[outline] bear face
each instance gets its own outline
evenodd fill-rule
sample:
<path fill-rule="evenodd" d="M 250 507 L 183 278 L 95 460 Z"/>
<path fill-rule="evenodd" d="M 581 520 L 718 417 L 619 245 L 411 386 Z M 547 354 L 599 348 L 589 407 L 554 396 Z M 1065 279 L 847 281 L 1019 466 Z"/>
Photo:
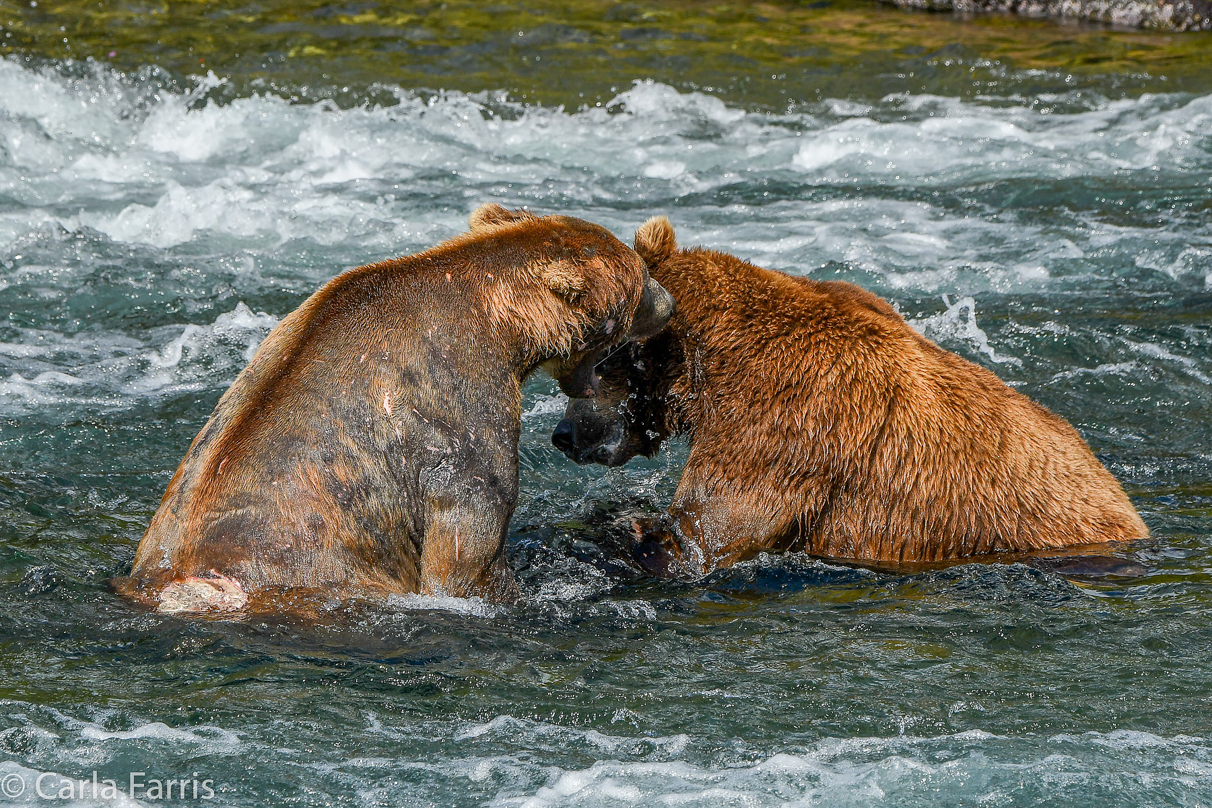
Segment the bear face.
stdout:
<path fill-rule="evenodd" d="M 602 320 L 584 340 L 566 357 L 560 357 L 544 363 L 543 367 L 558 383 L 563 393 L 574 399 L 590 399 L 600 395 L 601 378 L 598 367 L 605 366 L 605 358 L 619 352 L 626 352 L 626 346 L 636 340 L 645 340 L 665 329 L 675 309 L 673 297 L 645 272 L 644 287 L 629 328 L 620 327 L 620 318 L 612 316 Z"/>
<path fill-rule="evenodd" d="M 643 343 L 629 342 L 607 356 L 596 369 L 601 379 L 597 396 L 570 401 L 552 436 L 552 444 L 573 461 L 582 465 L 592 463 L 609 467 L 621 466 L 636 456 L 653 457 L 671 433 L 667 398 L 673 381 L 679 373 L 680 362 L 670 356 L 681 347 L 675 339 L 658 337 Z"/>
<path fill-rule="evenodd" d="M 577 464 L 593 463 L 610 467 L 620 466 L 637 456 L 654 457 L 667 437 L 680 429 L 671 417 L 670 404 L 672 389 L 684 370 L 684 324 L 678 316 L 675 302 L 667 329 L 653 338 L 638 337 L 607 356 L 597 368 L 601 381 L 597 396 L 570 402 L 552 437 L 553 444 Z M 672 227 L 664 217 L 656 217 L 640 228 L 635 235 L 635 249 L 650 269 L 656 269 L 679 252 Z"/>
<path fill-rule="evenodd" d="M 493 203 L 475 210 L 470 220 L 470 236 L 516 237 L 517 229 L 543 229 L 535 235 L 543 239 L 542 282 L 563 306 L 544 311 L 540 299 L 513 283 L 496 287 L 496 295 L 489 294 L 486 307 L 500 321 L 530 320 L 534 331 L 552 334 L 537 345 L 540 355 L 536 358 L 570 398 L 592 397 L 598 394 L 599 376 L 593 371 L 606 351 L 628 340 L 645 339 L 663 330 L 673 313 L 673 297 L 650 277 L 642 260 L 604 228 L 593 223 L 567 216 L 537 217 L 525 211 L 511 211 Z M 638 268 L 642 283 L 638 291 L 626 284 Z M 580 329 L 560 334 L 560 327 L 572 317 Z"/>

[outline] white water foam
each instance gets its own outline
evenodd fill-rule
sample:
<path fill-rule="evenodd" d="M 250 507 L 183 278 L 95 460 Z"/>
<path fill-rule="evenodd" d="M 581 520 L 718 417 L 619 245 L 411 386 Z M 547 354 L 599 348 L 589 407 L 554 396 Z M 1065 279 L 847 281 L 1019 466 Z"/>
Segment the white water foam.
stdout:
<path fill-rule="evenodd" d="M 1204 384 L 1212 384 L 1212 378 L 1199 370 L 1199 366 L 1196 360 L 1190 357 L 1179 356 L 1154 343 L 1139 343 L 1128 340 L 1126 344 L 1129 349 L 1143 356 L 1175 364 L 1185 372 Z"/>
<path fill-rule="evenodd" d="M 946 311 L 923 319 L 907 321 L 910 326 L 929 339 L 939 342 L 946 343 L 952 340 L 960 340 L 970 343 L 976 350 L 988 356 L 990 360 L 996 363 L 1022 364 L 1016 357 L 998 355 L 990 344 L 987 334 L 976 324 L 976 303 L 974 298 L 970 296 L 962 298 L 953 303 L 946 294 L 943 298 Z"/>
<path fill-rule="evenodd" d="M 0 744 L 9 760 L 0 761 L 0 805 L 130 806 L 156 804 L 164 800 L 146 799 L 148 787 L 160 789 L 161 797 L 168 778 L 179 784 L 200 769 L 214 768 L 218 760 L 235 756 L 248 749 L 237 733 L 212 724 L 172 727 L 161 721 L 137 719 L 109 708 L 91 709 L 86 719 L 48 706 L 3 699 L 6 719 L 16 724 L 0 731 Z M 137 773 L 136 794 L 131 798 L 131 772 Z M 160 780 L 160 786 L 151 786 L 152 779 Z M 129 728 L 109 729 L 114 724 Z M 207 775 L 197 775 L 199 781 L 205 780 Z"/>
<path fill-rule="evenodd" d="M 1065 114 L 1046 114 L 1026 106 L 979 107 L 957 98 L 899 95 L 886 97 L 880 106 L 898 109 L 908 121 L 879 120 L 870 106 L 807 135 L 792 161 L 799 170 L 822 173 L 834 181 L 873 175 L 897 183 L 936 184 L 961 180 L 967 183 L 1022 176 L 1068 177 L 1106 175 L 1123 170 L 1150 169 L 1177 157 L 1183 163 L 1199 152 L 1201 139 L 1212 123 L 1212 98 L 1199 98 L 1176 110 L 1165 97 L 1153 96 L 1104 103 L 1087 111 Z M 1203 155 L 1194 157 L 1195 165 L 1206 165 Z"/>
<path fill-rule="evenodd" d="M 442 595 L 424 595 L 412 593 L 404 595 L 388 595 L 387 606 L 391 609 L 403 611 L 442 611 L 482 618 L 498 617 L 508 611 L 503 607 L 492 604 L 479 597 L 464 598 Z"/>
<path fill-rule="evenodd" d="M 201 78 L 192 92 L 169 92 L 98 66 L 81 79 L 0 59 L 0 191 L 14 201 L 0 215 L 0 293 L 40 316 L 17 325 L 0 346 L 0 411 L 19 413 L 58 404 L 124 407 L 146 398 L 226 384 L 286 307 L 257 313 L 244 306 L 181 327 L 95 329 L 75 289 L 114 293 L 112 315 L 137 324 L 165 298 L 236 301 L 277 289 L 283 276 L 304 293 L 347 266 L 427 247 L 464 229 L 468 210 L 489 199 L 587 216 L 625 236 L 650 214 L 670 214 L 683 244 L 703 243 L 794 274 L 839 273 L 884 294 L 945 294 L 958 302 L 917 325 L 951 349 L 963 346 L 1010 365 L 1018 361 L 975 324 L 983 292 L 1052 292 L 1131 269 L 1173 282 L 1212 284 L 1212 222 L 1175 218 L 1129 225 L 1085 212 L 1075 203 L 1045 221 L 978 201 L 988 184 L 1027 180 L 1032 189 L 1080 179 L 1111 183 L 1139 171 L 1140 181 L 1184 183 L 1212 175 L 1212 97 L 1150 95 L 1052 106 L 897 95 L 869 104 L 829 102 L 783 116 L 738 110 L 711 96 L 641 81 L 606 105 L 577 111 L 519 105 L 490 94 L 395 92 L 395 106 L 342 109 L 330 103 L 294 104 L 268 94 L 218 104 L 203 100 L 220 79 Z M 958 207 L 942 200 L 960 185 L 977 200 Z M 557 401 L 539 400 L 525 414 L 530 419 L 548 415 Z M 1212 368 L 1196 360 L 1184 370 L 1203 384 Z M 172 270 L 144 277 L 146 267 L 162 264 Z M 1149 361 L 1176 362 L 1121 346 Z"/>
<path fill-rule="evenodd" d="M 976 182 L 1021 177 L 1052 179 L 1113 175 L 1126 170 L 1208 170 L 1208 153 L 1199 134 L 1212 126 L 1212 97 L 1187 100 L 1162 96 L 1107 102 L 1082 112 L 1045 114 L 1026 107 L 987 106 L 949 98 L 893 96 L 874 109 L 843 110 L 834 103 L 814 112 L 775 116 L 732 110 L 717 99 L 648 82 L 638 84 L 605 106 L 569 113 L 559 109 L 514 107 L 510 119 L 494 116 L 488 97 L 446 93 L 427 99 L 399 90 L 397 107 L 340 109 L 330 104 L 293 105 L 274 96 L 256 96 L 194 108 L 190 95 L 161 93 L 145 112 L 111 75 L 67 80 L 5 62 L 0 64 L 0 109 L 13 119 L 0 125 L 9 158 L 0 184 L 27 201 L 27 211 L 5 215 L 10 241 L 49 216 L 71 231 L 85 224 L 119 241 L 173 247 L 215 232 L 244 239 L 265 232 L 280 242 L 302 237 L 331 244 L 369 236 L 384 247 L 427 243 L 462 226 L 463 208 L 424 215 L 425 205 L 407 208 L 382 196 L 384 190 L 407 191 L 411 179 L 424 191 L 426 171 L 446 174 L 465 194 L 490 195 L 505 183 L 543 207 L 544 185 L 558 197 L 585 203 L 622 200 L 625 184 L 641 179 L 642 194 L 659 203 L 673 195 L 766 178 L 832 183 L 859 179 L 919 187 L 947 182 Z M 932 233 L 903 232 L 890 242 L 893 249 L 925 256 L 945 250 L 949 242 Z M 902 120 L 882 120 L 895 111 Z"/>
<path fill-rule="evenodd" d="M 234 747 L 239 745 L 239 739 L 235 734 L 216 727 L 201 727 L 193 729 L 181 729 L 170 727 L 162 722 L 151 722 L 130 730 L 110 731 L 93 724 L 85 724 L 80 731 L 81 737 L 93 741 L 105 741 L 116 740 L 123 741 L 147 739 L 175 744 L 186 743 L 208 746 Z"/>
<path fill-rule="evenodd" d="M 539 395 L 529 409 L 522 414 L 523 421 L 564 412 L 569 400 L 567 396 L 561 393 L 550 395 Z"/>
<path fill-rule="evenodd" d="M 678 756 L 684 752 L 690 739 L 684 734 L 665 737 L 651 737 L 639 738 L 609 735 L 590 729 L 585 730 L 505 715 L 500 715 L 485 723 L 470 724 L 455 737 L 456 741 L 466 741 L 491 736 L 514 737 L 522 736 L 537 740 L 582 744 L 587 745 L 602 753 L 611 754 Z"/>
<path fill-rule="evenodd" d="M 1122 797 L 1128 790 L 1154 793 L 1160 788 L 1185 795 L 1184 804 L 1199 805 L 1212 793 L 1212 768 L 1207 762 L 1208 747 L 1203 739 L 1185 737 L 1166 739 L 1135 731 L 1056 736 L 1043 743 L 1006 738 L 973 729 L 956 735 L 927 738 L 902 737 L 826 740 L 803 752 L 774 754 L 756 763 L 719 767 L 704 766 L 684 761 L 641 761 L 601 760 L 582 770 L 558 770 L 532 795 L 500 795 L 491 805 L 524 808 L 553 808 L 557 806 L 664 805 L 693 806 L 842 806 L 875 805 L 925 806 L 943 804 L 1010 805 L 1086 797 L 1106 791 Z M 1176 757 L 1155 761 L 1148 772 L 1137 769 L 1140 750 L 1165 749 Z"/>
<path fill-rule="evenodd" d="M 115 741 L 152 740 L 171 745 L 188 744 L 203 747 L 210 752 L 231 752 L 238 748 L 241 742 L 237 734 L 217 726 L 203 725 L 186 728 L 173 728 L 160 721 L 138 723 L 130 729 L 118 730 L 105 729 L 104 724 L 117 716 L 112 710 L 97 710 L 93 720 L 82 719 L 51 707 L 42 707 L 35 712 L 47 714 L 60 731 L 88 742 L 87 746 L 91 749 L 98 748 L 94 742 Z M 39 727 L 37 717 L 32 717 L 25 724 L 50 737 L 59 738 L 59 734 Z M 23 709 L 28 707 L 21 702 L 7 701 L 3 704 Z"/>
<path fill-rule="evenodd" d="M 5 701 L 10 719 L 20 719 L 23 738 L 1 738 L 24 746 L 19 760 L 0 764 L 0 777 L 12 773 L 30 783 L 42 772 L 51 772 L 44 784 L 89 783 L 89 770 L 114 771 L 135 761 L 146 772 L 193 771 L 202 768 L 199 759 L 207 756 L 206 775 L 233 795 L 248 797 L 238 786 L 249 769 L 315 773 L 320 779 L 302 779 L 316 797 L 361 794 L 392 805 L 439 801 L 474 787 L 488 805 L 540 807 L 639 805 L 717 806 L 1000 805 L 1074 803 L 1095 804 L 1104 796 L 1116 804 L 1152 804 L 1163 798 L 1179 805 L 1204 805 L 1212 796 L 1212 738 L 1188 735 L 1163 736 L 1135 729 L 1045 735 L 992 733 L 975 728 L 950 734 L 836 737 L 760 750 L 739 738 L 717 737 L 711 732 L 656 734 L 632 728 L 637 714 L 619 709 L 609 730 L 501 713 L 483 721 L 400 714 L 388 707 L 380 714 L 365 712 L 361 730 L 354 722 L 348 744 L 325 746 L 323 720 L 293 725 L 293 745 L 283 746 L 283 728 L 273 716 L 242 726 L 241 737 L 213 726 L 169 727 L 159 722 L 135 723 L 129 730 L 102 730 L 116 715 L 80 720 L 49 708 Z M 49 712 L 54 731 L 37 727 Z M 86 799 L 79 805 L 127 805 Z M 30 744 L 31 726 L 45 738 Z"/>
<path fill-rule="evenodd" d="M 263 312 L 254 313 L 242 302 L 230 311 L 218 315 L 210 325 L 167 326 L 151 329 L 141 341 L 118 331 L 94 330 L 68 336 L 44 329 L 21 329 L 21 342 L 0 344 L 0 372 L 10 367 L 10 376 L 0 379 L 0 407 L 16 413 L 50 405 L 75 405 L 93 407 L 120 407 L 134 400 L 196 390 L 230 382 L 251 358 L 260 342 L 279 320 Z"/>

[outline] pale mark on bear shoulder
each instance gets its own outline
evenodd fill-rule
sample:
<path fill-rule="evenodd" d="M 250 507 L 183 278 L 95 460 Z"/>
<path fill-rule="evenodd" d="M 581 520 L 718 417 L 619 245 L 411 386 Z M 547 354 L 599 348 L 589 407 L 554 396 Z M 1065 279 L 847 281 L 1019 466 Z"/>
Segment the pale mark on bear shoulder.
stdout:
<path fill-rule="evenodd" d="M 168 614 L 216 612 L 214 613 L 239 612 L 246 608 L 250 598 L 237 581 L 211 570 L 211 578 L 194 577 L 172 582 L 162 590 L 157 612 Z"/>

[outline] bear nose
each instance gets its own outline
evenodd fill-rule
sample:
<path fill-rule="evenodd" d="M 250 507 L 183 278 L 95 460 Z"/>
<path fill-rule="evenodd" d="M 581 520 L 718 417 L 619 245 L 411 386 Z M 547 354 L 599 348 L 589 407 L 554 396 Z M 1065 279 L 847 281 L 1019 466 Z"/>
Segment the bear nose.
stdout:
<path fill-rule="evenodd" d="M 574 423 L 567 419 L 562 419 L 554 430 L 551 440 L 553 445 L 558 449 L 566 454 L 570 453 L 576 445 L 576 427 Z"/>

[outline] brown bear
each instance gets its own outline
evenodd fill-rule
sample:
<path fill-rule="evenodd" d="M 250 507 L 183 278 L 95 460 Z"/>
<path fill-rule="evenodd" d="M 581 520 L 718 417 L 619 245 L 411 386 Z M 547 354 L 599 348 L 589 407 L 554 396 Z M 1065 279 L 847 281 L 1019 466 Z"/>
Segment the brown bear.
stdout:
<path fill-rule="evenodd" d="M 487 204 L 471 214 L 470 232 L 420 254 L 346 271 L 322 287 L 273 330 L 218 404 L 173 476 L 137 552 L 131 576 L 113 581 L 115 590 L 162 611 L 307 611 L 317 603 L 381 598 L 392 593 L 427 593 L 511 600 L 517 587 L 502 554 L 518 491 L 518 447 L 522 381 L 539 366 L 548 369 L 569 396 L 593 395 L 597 387 L 596 366 L 602 351 L 627 339 L 649 336 L 665 326 L 674 307 L 670 295 L 650 279 L 639 256 L 600 226 L 564 216 L 540 217 Z"/>
<path fill-rule="evenodd" d="M 814 281 L 760 268 L 727 254 L 703 249 L 678 249 L 670 222 L 658 216 L 639 228 L 634 243 L 653 277 L 673 294 L 678 308 L 666 332 L 619 350 L 599 367 L 603 389 L 595 399 L 570 402 L 552 441 L 573 460 L 616 466 L 639 454 L 652 456 L 669 435 L 686 434 L 691 451 L 671 507 L 669 528 L 648 525 L 632 551 L 651 572 L 699 575 L 764 551 L 801 551 L 818 556 L 862 562 L 905 564 L 1138 539 L 1149 533 L 1123 491 L 1068 423 L 1004 384 L 994 374 L 936 346 L 913 330 L 886 301 L 850 283 Z"/>

